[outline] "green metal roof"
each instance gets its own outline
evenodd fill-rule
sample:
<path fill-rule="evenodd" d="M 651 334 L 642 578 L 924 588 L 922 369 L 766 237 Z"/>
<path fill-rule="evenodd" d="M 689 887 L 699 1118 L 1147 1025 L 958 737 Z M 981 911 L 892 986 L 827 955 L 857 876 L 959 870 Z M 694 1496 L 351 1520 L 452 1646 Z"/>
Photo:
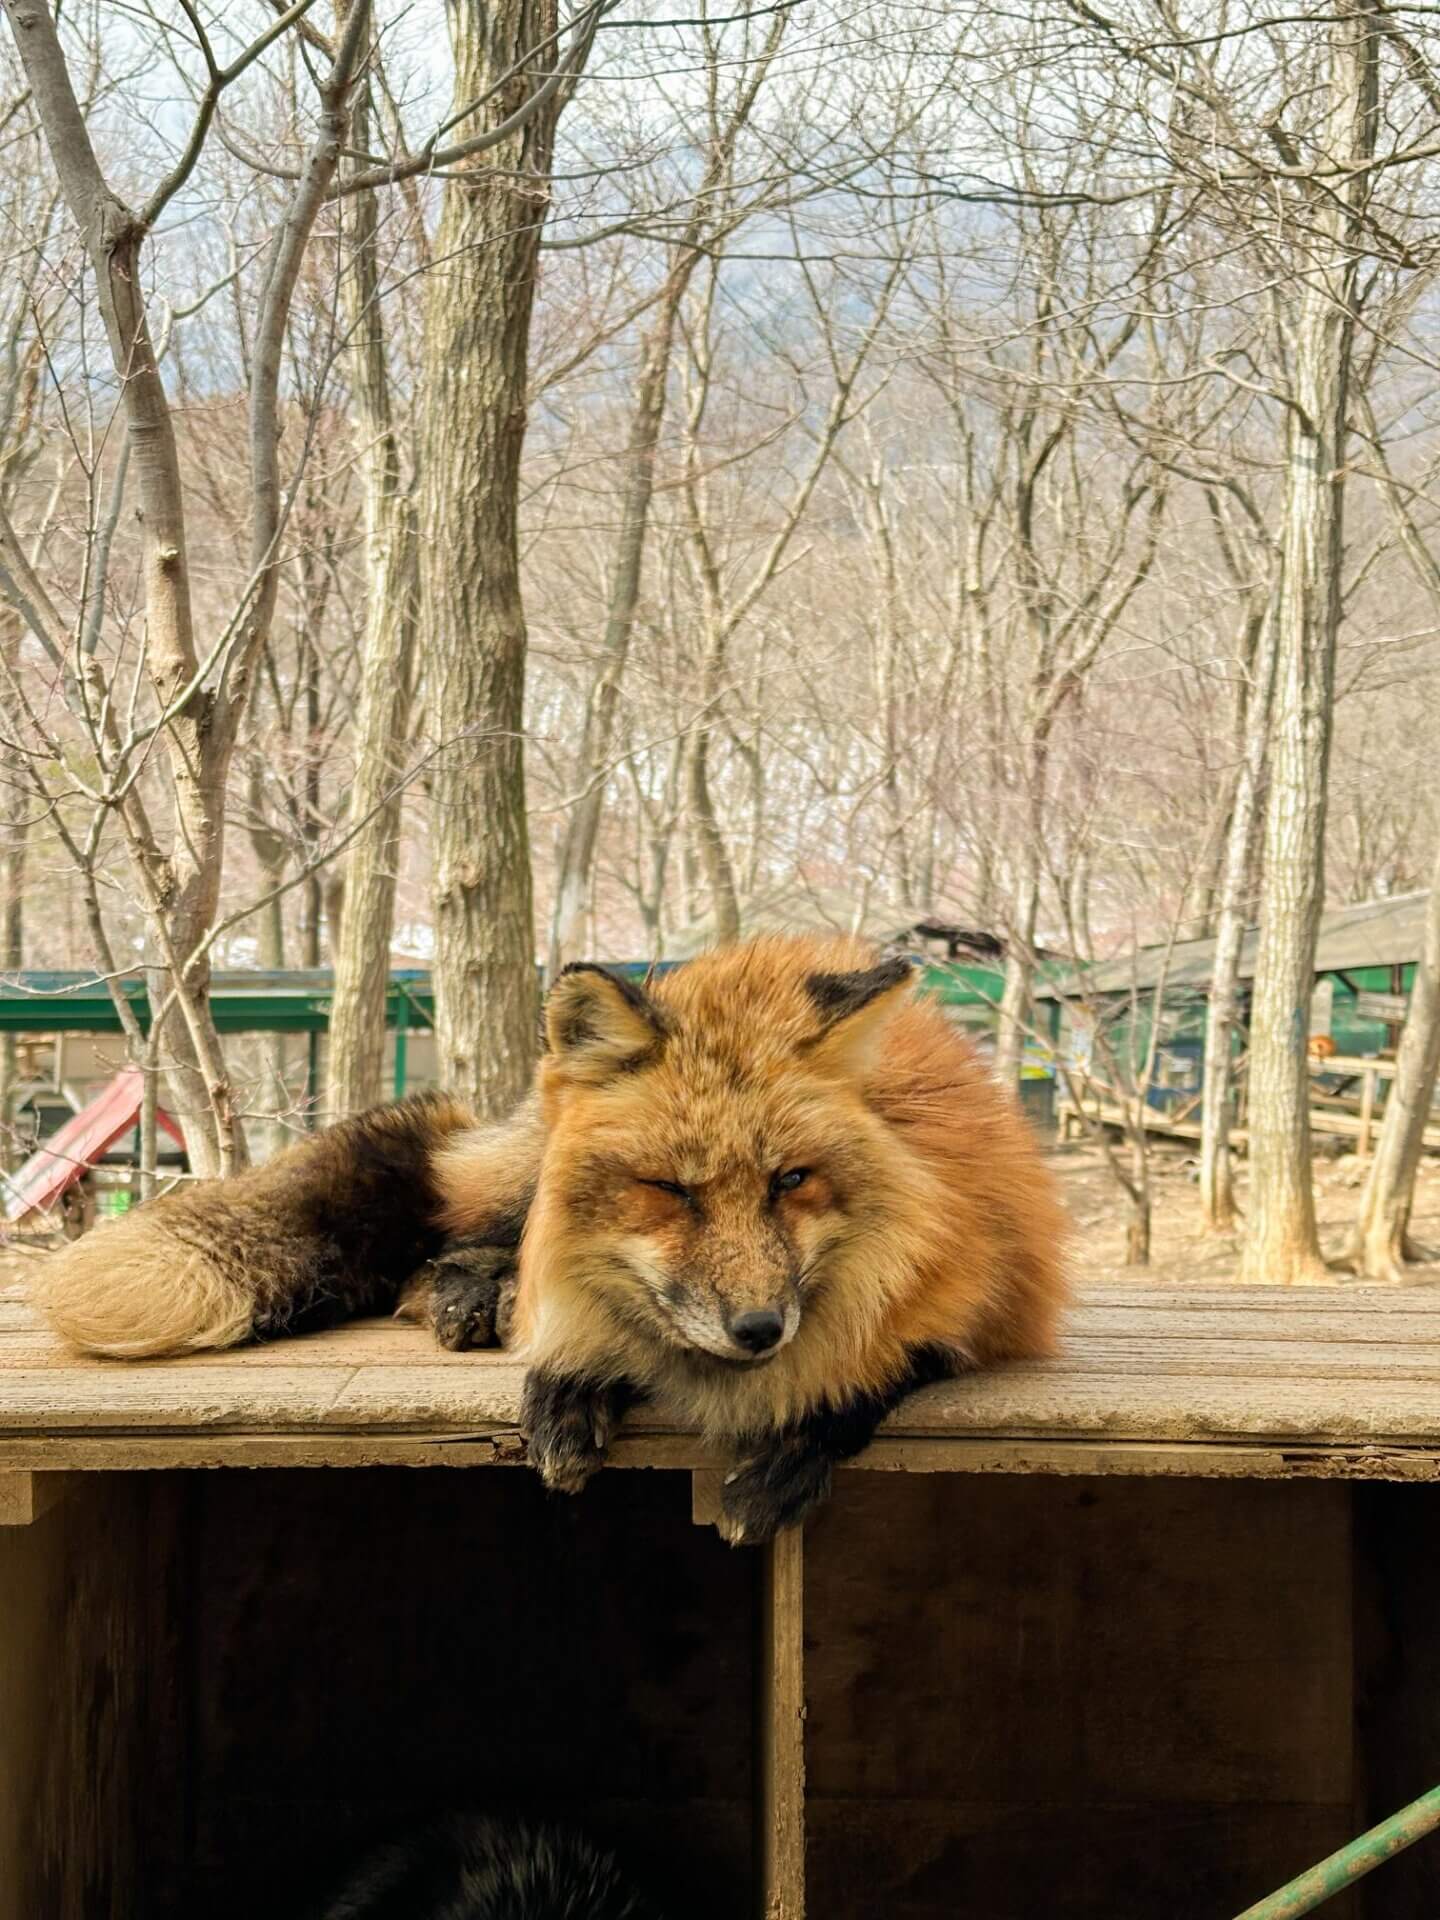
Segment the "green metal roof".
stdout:
<path fill-rule="evenodd" d="M 212 977 L 211 1008 L 220 1033 L 283 1032 L 327 1031 L 334 986 L 333 970 L 218 970 Z M 39 1034 L 57 1032 L 119 1033 L 121 1027 L 108 984 L 90 972 L 29 970 L 0 976 L 0 1032 Z M 1003 982 L 998 971 L 938 961 L 922 967 L 922 990 L 950 1006 L 991 1007 L 998 1001 Z M 415 1029 L 434 1025 L 434 995 L 429 969 L 393 969 L 387 995 L 386 1026 Z M 120 979 L 119 986 L 147 1031 L 152 1013 L 143 974 L 137 971 Z M 649 970 L 644 962 L 613 962 L 618 972 L 642 974 Z M 674 962 L 665 962 L 656 969 L 667 972 Z"/>
<path fill-rule="evenodd" d="M 318 1032 L 327 1029 L 335 977 L 330 969 L 219 971 L 212 976 L 211 1007 L 219 1032 Z M 120 1024 L 108 983 L 87 971 L 26 971 L 0 976 L 0 1031 L 30 1034 L 52 1032 L 119 1032 Z M 428 969 L 392 971 L 387 999 L 386 1025 L 423 1026 L 433 1024 L 433 994 Z M 124 976 L 118 984 L 146 1030 L 152 1011 L 143 975 L 138 972 Z"/>

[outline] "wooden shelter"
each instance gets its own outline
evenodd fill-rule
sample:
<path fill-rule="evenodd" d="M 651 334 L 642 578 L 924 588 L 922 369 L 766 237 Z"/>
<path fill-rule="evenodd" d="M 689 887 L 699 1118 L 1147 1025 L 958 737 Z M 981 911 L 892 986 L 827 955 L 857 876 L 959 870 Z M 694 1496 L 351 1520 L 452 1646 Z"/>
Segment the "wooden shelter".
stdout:
<path fill-rule="evenodd" d="M 1363 1157 L 1381 1115 L 1415 970 L 1422 950 L 1428 893 L 1423 891 L 1327 910 L 1317 943 L 1312 1011 L 1312 1131 L 1355 1142 Z M 1114 1059 L 1125 1073 L 1145 1060 L 1155 1019 L 1162 1021 L 1155 1076 L 1146 1094 L 1146 1128 L 1179 1139 L 1198 1139 L 1201 1133 L 1205 1027 L 1215 942 L 1207 939 L 1144 947 L 1092 966 L 1050 964 L 1043 971 L 1035 996 L 1059 1057 L 1084 1082 L 1092 1059 L 1094 1026 L 1104 1025 Z M 1241 1030 L 1235 1045 L 1242 1051 L 1259 931 L 1251 927 L 1244 936 L 1239 971 Z M 1092 1117 L 1118 1127 L 1125 1117 L 1114 1095 L 1092 1085 L 1084 1101 Z M 1081 1126 L 1080 1116 L 1068 1089 L 1056 1102 L 1062 1134 Z M 1231 1133 L 1234 1145 L 1246 1146 L 1243 1074 Z M 1425 1142 L 1440 1151 L 1439 1112 Z"/>
<path fill-rule="evenodd" d="M 77 1360 L 43 1329 L 17 1289 L 0 1301 L 0 1644 L 0 1920 L 286 1920 L 356 1848 L 440 1807 L 508 1804 L 576 1818 L 641 1861 L 677 1920 L 1036 1920 L 1223 1920 L 1439 1779 L 1440 1291 L 1351 1288 L 1288 1292 L 1115 1285 L 1089 1290 L 1073 1313 L 1063 1358 L 929 1389 L 905 1404 L 808 1532 L 761 1552 L 732 1552 L 710 1529 L 717 1461 L 654 1415 L 628 1423 L 608 1468 L 577 1501 L 548 1497 L 523 1465 L 517 1365 L 503 1356 L 442 1354 L 417 1330 L 375 1322 L 262 1348 L 140 1365 Z M 1430 1920 L 1440 1897 L 1440 1842 L 1406 1853 L 1326 1910 L 1339 1920 Z"/>

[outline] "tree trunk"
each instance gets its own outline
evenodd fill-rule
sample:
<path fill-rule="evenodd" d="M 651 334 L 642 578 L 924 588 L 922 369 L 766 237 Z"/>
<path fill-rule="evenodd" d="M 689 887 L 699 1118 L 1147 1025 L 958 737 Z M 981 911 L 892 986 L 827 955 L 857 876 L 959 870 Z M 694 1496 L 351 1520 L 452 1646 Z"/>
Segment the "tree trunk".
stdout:
<path fill-rule="evenodd" d="M 261 874 L 261 891 L 268 894 L 282 883 L 288 850 L 283 836 L 265 824 L 260 766 L 258 756 L 252 763 L 249 783 L 250 839 Z M 286 1036 L 282 1031 L 265 1034 L 262 1045 L 266 1071 L 261 1097 L 273 1116 L 267 1128 L 267 1147 L 271 1156 L 288 1143 L 289 1135 L 282 1116 L 289 1103 L 286 1075 Z M 258 955 L 261 968 L 279 970 L 285 966 L 283 897 L 276 896 L 261 907 Z"/>
<path fill-rule="evenodd" d="M 0 821 L 0 969 L 11 974 L 24 965 L 24 905 L 28 828 L 25 815 L 28 797 L 21 754 L 9 746 L 0 746 L 0 812 L 7 816 Z M 0 1038 L 0 1167 L 10 1171 L 23 1156 L 19 1153 L 15 1133 L 15 1107 L 18 1089 L 17 1043 L 15 1034 L 7 1031 Z M 11 671 L 20 649 L 21 619 L 9 607 L 0 607 L 0 643 Z"/>
<path fill-rule="evenodd" d="M 994 1076 L 1014 1092 L 1019 1083 L 1026 1027 L 1032 1002 L 1033 969 L 1029 936 L 1017 937 L 1012 923 L 1012 931 L 1007 941 L 1001 998 L 997 1014 L 997 1029 L 993 1068 Z M 1028 917 L 1033 935 L 1035 916 L 1033 905 Z"/>
<path fill-rule="evenodd" d="M 717 821 L 709 779 L 709 752 L 713 731 L 713 711 L 719 696 L 725 649 L 724 631 L 717 629 L 709 639 L 702 676 L 701 698 L 703 718 L 689 738 L 687 773 L 687 802 L 704 881 L 709 895 L 716 947 L 732 944 L 740 938 L 741 922 L 738 895 L 733 866 L 723 831 Z"/>
<path fill-rule="evenodd" d="M 1148 1144 L 1144 1131 L 1144 1099 L 1142 1094 L 1136 1096 L 1137 1111 L 1131 1145 L 1132 1178 L 1130 1218 L 1127 1223 L 1126 1260 L 1128 1265 L 1144 1267 L 1151 1263 L 1152 1199 L 1148 1161 Z"/>
<path fill-rule="evenodd" d="M 1201 1125 L 1200 1178 L 1203 1223 L 1207 1230 L 1222 1232 L 1232 1228 L 1236 1219 L 1231 1146 L 1234 1038 L 1239 1024 L 1239 967 L 1251 893 L 1257 811 L 1264 771 L 1273 700 L 1278 630 L 1275 617 L 1265 617 L 1252 655 L 1253 665 L 1241 755 L 1226 838 L 1205 1031 Z"/>
<path fill-rule="evenodd" d="M 1440 858 L 1437 854 L 1427 910 L 1423 951 L 1417 968 L 1399 1048 L 1396 1072 L 1386 1104 L 1375 1155 L 1361 1200 L 1351 1258 L 1360 1274 L 1375 1280 L 1400 1280 L 1405 1262 L 1417 1257 L 1408 1234 L 1415 1179 L 1440 1067 Z"/>
<path fill-rule="evenodd" d="M 1048 730 L 1040 723 L 1031 728 L 1024 800 L 1024 825 L 1015 864 L 1006 917 L 1006 954 L 993 1070 L 999 1081 L 1018 1092 L 1026 1033 L 1032 1016 L 1034 949 L 1039 919 L 1041 844 L 1045 815 L 1044 790 L 1048 772 Z"/>
<path fill-rule="evenodd" d="M 626 454 L 620 508 L 620 528 L 610 586 L 600 662 L 588 694 L 573 774 L 576 797 L 558 845 L 546 972 L 551 980 L 565 964 L 584 958 L 584 927 L 604 796 L 605 768 L 610 752 L 619 694 L 640 597 L 645 542 L 655 481 L 655 460 L 663 421 L 676 317 L 699 255 L 690 249 L 677 258 L 667 277 L 644 350 Z"/>
<path fill-rule="evenodd" d="M 306 611 L 297 667 L 304 687 L 305 704 L 303 805 L 300 826 L 303 865 L 308 872 L 301 891 L 301 966 L 314 971 L 322 965 L 325 886 L 323 871 L 315 864 L 324 825 L 321 807 L 321 769 L 323 750 L 321 738 L 321 665 L 314 638 L 318 624 L 310 579 L 314 557 L 302 554 L 303 604 Z"/>
<path fill-rule="evenodd" d="M 52 8 L 4 2 L 64 198 L 81 233 L 123 402 L 139 509 L 147 668 L 162 715 L 173 812 L 170 848 L 162 849 L 135 786 L 120 811 L 155 936 L 156 960 L 149 982 L 152 1005 L 171 999 L 163 1021 L 168 1076 L 195 1172 L 227 1173 L 246 1159 L 244 1134 L 210 1007 L 210 940 L 217 916 L 224 851 L 227 782 L 250 672 L 264 646 L 278 588 L 279 474 L 279 380 L 288 314 L 301 261 L 348 131 L 347 101 L 359 31 L 338 38 L 334 65 L 320 87 L 319 131 L 268 253 L 250 389 L 249 453 L 255 585 L 241 642 L 211 687 L 204 685 L 196 644 L 183 490 L 174 421 L 148 323 L 144 245 L 169 196 L 184 184 L 180 173 L 139 213 L 126 205 L 105 179 L 74 90 Z M 83 668 L 100 745 L 116 751 L 118 723 L 94 655 Z"/>
<path fill-rule="evenodd" d="M 666 405 L 675 328 L 684 297 L 703 254 L 699 245 L 723 213 L 722 185 L 729 174 L 736 145 L 785 31 L 783 9 L 774 18 L 763 49 L 741 84 L 730 112 L 722 124 L 712 117 L 705 164 L 684 229 L 673 248 L 643 353 L 625 460 L 618 539 L 610 586 L 600 663 L 588 695 L 573 779 L 577 796 L 557 849 L 555 889 L 547 957 L 547 978 L 585 951 L 584 922 L 592 887 L 606 763 L 610 753 L 616 707 L 640 596 L 645 543 L 655 483 L 655 461 Z"/>
<path fill-rule="evenodd" d="M 520 132 L 449 174 L 428 292 L 424 390 L 422 594 L 431 729 L 442 750 L 435 761 L 431 792 L 437 1050 L 440 1079 L 490 1115 L 508 1110 L 528 1084 L 538 1039 L 538 993 L 523 750 L 526 634 L 518 576 L 517 504 L 524 430 L 529 327 L 557 108 L 553 102 L 532 115 Z M 482 112 L 498 119 L 524 84 L 510 70 L 557 28 L 556 0 L 501 0 L 485 11 L 464 0 L 447 0 L 457 106 L 497 92 Z M 457 140 L 475 129 L 476 115 L 454 128 Z"/>
<path fill-rule="evenodd" d="M 284 1115 L 289 1106 L 287 1071 L 287 1035 L 283 1032 L 273 1032 L 264 1037 L 266 1072 L 265 1101 L 272 1115 L 267 1128 L 269 1153 L 273 1156 L 287 1145 L 291 1137 Z M 267 969 L 283 969 L 285 962 L 283 903 L 278 897 L 262 909 L 259 954 L 261 966 Z M 279 882 L 283 866 L 274 874 L 274 882 Z M 267 873 L 266 884 L 274 884 Z"/>
<path fill-rule="evenodd" d="M 1325 1278 L 1317 1231 L 1312 1180 L 1307 1047 L 1316 944 L 1323 901 L 1324 838 L 1341 581 L 1348 389 L 1355 321 L 1358 210 L 1366 191 L 1365 163 L 1374 151 L 1379 34 L 1367 0 L 1348 0 L 1332 28 L 1328 154 L 1356 171 L 1315 201 L 1314 240 L 1321 254 L 1301 282 L 1289 351 L 1290 401 L 1286 408 L 1287 481 L 1278 603 L 1278 651 L 1258 949 L 1250 1040 L 1249 1103 L 1251 1199 L 1241 1276 L 1252 1282 L 1295 1283 Z"/>
<path fill-rule="evenodd" d="M 884 496 L 885 472 L 879 463 L 866 477 L 863 498 L 878 561 L 875 568 L 880 604 L 873 662 L 874 683 L 880 723 L 881 792 L 888 827 L 883 857 L 884 877 L 892 891 L 894 904 L 913 905 L 915 895 L 908 823 L 900 775 L 901 757 L 907 754 L 899 695 L 899 666 L 902 648 L 901 627 L 901 588 L 893 532 Z"/>
<path fill-rule="evenodd" d="M 349 369 L 353 416 L 364 492 L 366 553 L 366 618 L 348 819 L 353 833 L 345 863 L 346 913 L 330 930 L 336 982 L 329 1026 L 327 1105 L 331 1119 L 357 1112 L 381 1099 L 386 1037 L 386 1012 L 403 797 L 400 789 L 409 724 L 414 660 L 415 528 L 412 504 L 405 487 L 392 401 L 379 287 L 376 196 L 368 191 L 354 196 L 346 290 L 351 339 Z M 357 151 L 368 151 L 369 101 L 362 96 L 355 109 Z"/>

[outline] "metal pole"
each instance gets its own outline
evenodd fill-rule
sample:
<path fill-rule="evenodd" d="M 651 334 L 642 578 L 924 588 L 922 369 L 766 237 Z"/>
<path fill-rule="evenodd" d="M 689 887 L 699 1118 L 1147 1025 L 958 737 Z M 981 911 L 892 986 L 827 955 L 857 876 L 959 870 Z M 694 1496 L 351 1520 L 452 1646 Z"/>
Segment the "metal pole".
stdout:
<path fill-rule="evenodd" d="M 1237 1920 L 1296 1920 L 1296 1916 L 1308 1914 L 1407 1847 L 1440 1827 L 1440 1787 L 1437 1787 L 1322 1861 L 1267 1898 L 1244 1910 Z"/>

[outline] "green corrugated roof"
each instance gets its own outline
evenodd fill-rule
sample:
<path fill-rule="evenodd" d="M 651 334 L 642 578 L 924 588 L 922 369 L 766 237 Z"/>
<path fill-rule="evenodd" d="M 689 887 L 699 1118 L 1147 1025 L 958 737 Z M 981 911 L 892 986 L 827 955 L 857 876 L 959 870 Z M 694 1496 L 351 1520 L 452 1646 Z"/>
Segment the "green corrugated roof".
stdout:
<path fill-rule="evenodd" d="M 332 969 L 274 970 L 218 970 L 212 977 L 211 1004 L 217 1028 L 222 1033 L 275 1031 L 320 1032 L 327 1030 L 335 980 Z M 16 1033 L 79 1032 L 119 1032 L 120 1025 L 107 982 L 86 971 L 30 970 L 0 976 L 0 1031 Z M 999 971 L 946 962 L 930 962 L 922 970 L 923 990 L 949 1006 L 990 1006 L 997 1002 L 1003 982 Z M 393 969 L 387 999 L 387 1026 L 425 1027 L 434 1024 L 434 997 L 429 969 Z M 118 983 L 145 1028 L 149 1028 L 150 1004 L 143 975 L 136 970 Z M 615 962 L 618 972 L 645 973 L 646 962 Z M 676 963 L 660 963 L 662 972 Z"/>
<path fill-rule="evenodd" d="M 222 1032 L 323 1031 L 327 1027 L 335 977 L 330 969 L 269 971 L 259 969 L 218 971 L 212 976 L 211 1003 L 217 1029 Z M 59 1031 L 115 1032 L 121 1030 L 108 983 L 89 971 L 27 971 L 0 976 L 0 1031 L 35 1033 Z M 433 997 L 428 969 L 392 971 L 387 1002 L 387 1025 L 397 1025 L 403 1007 L 410 1014 L 405 1025 L 428 1025 L 433 1019 Z M 124 976 L 118 984 L 145 1028 L 150 1021 L 150 1004 L 143 975 L 138 971 Z"/>
<path fill-rule="evenodd" d="M 1368 968 L 1412 964 L 1420 959 L 1429 891 L 1424 891 L 1327 910 L 1322 919 L 1315 966 L 1316 975 L 1359 972 Z M 1166 991 L 1205 993 L 1209 987 L 1215 949 L 1213 938 L 1179 943 L 1168 950 L 1163 944 L 1143 947 L 1056 980 L 1054 987 L 1038 986 L 1035 997 L 1049 1000 L 1081 992 L 1102 995 L 1151 990 L 1164 972 Z M 1253 927 L 1246 931 L 1241 953 L 1240 978 L 1253 977 L 1259 930 Z"/>

